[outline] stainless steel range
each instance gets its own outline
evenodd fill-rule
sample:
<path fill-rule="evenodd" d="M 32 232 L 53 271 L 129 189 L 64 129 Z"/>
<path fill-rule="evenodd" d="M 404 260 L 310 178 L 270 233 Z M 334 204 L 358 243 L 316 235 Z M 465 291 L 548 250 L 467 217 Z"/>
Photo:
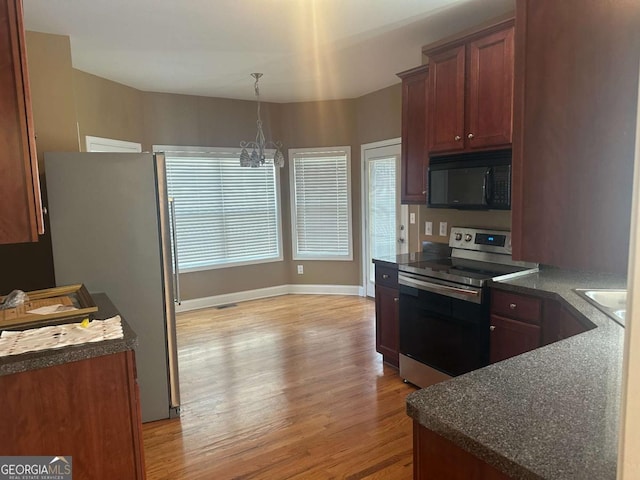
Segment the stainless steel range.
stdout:
<path fill-rule="evenodd" d="M 491 279 L 506 279 L 536 271 L 538 265 L 511 260 L 511 232 L 461 227 L 452 227 L 450 235 L 451 256 L 430 259 L 399 266 L 400 338 L 400 376 L 421 388 L 485 366 L 489 363 L 489 309 L 486 283 Z"/>

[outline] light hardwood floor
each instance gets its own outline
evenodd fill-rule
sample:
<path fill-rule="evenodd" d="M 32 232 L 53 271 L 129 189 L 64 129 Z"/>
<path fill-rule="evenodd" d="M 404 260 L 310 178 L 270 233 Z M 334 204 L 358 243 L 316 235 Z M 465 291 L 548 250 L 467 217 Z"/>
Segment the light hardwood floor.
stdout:
<path fill-rule="evenodd" d="M 403 383 L 394 369 L 383 364 L 375 349 L 375 306 L 373 300 L 348 296 L 289 295 L 241 303 L 226 309 L 209 309 L 179 314 L 178 335 L 182 405 L 181 419 L 155 422 L 143 425 L 147 476 L 149 480 L 208 479 L 222 480 L 231 479 L 366 479 L 407 480 L 412 478 L 412 424 L 405 412 L 405 396 L 416 389 Z"/>

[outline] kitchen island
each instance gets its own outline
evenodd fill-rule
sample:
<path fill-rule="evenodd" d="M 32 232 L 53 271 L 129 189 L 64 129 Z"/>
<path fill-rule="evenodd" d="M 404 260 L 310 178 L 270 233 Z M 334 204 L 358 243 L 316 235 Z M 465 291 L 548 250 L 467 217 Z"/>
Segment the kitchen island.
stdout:
<path fill-rule="evenodd" d="M 612 480 L 616 478 L 619 412 L 624 334 L 622 327 L 574 292 L 573 288 L 625 288 L 626 279 L 616 276 L 548 269 L 504 282 L 491 282 L 489 287 L 556 300 L 597 327 L 588 331 L 410 394 L 407 399 L 407 412 L 414 420 L 414 435 L 417 439 L 435 437 L 465 455 L 470 454 L 494 473 L 472 478 L 554 479 L 585 479 Z M 435 478 L 427 472 L 421 453 L 425 446 L 414 440 L 415 478 Z M 449 478 L 467 478 L 453 474 Z"/>
<path fill-rule="evenodd" d="M 123 318 L 123 338 L 8 356 L 0 357 L 0 452 L 6 456 L 63 456 L 72 460 L 74 478 L 117 478 L 140 479 L 145 478 L 139 397 L 136 376 L 134 348 L 138 338 Z M 98 308 L 94 318 L 107 319 L 119 313 L 105 294 L 94 294 L 93 298 Z"/>

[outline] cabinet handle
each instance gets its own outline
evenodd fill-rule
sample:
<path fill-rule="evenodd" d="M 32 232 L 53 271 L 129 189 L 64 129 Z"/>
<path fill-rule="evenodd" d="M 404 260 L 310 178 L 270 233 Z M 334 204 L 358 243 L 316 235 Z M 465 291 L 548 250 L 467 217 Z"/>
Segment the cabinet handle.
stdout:
<path fill-rule="evenodd" d="M 467 137 L 469 138 L 467 139 L 473 139 L 474 137 L 475 136 L 471 133 L 469 133 Z"/>
<path fill-rule="evenodd" d="M 458 135 L 457 134 L 454 138 L 455 141 L 459 141 L 461 140 L 461 136 Z"/>
<path fill-rule="evenodd" d="M 426 190 L 423 190 L 422 193 L 424 195 L 427 193 Z"/>
<path fill-rule="evenodd" d="M 398 297 L 394 297 L 394 302 L 396 302 L 396 304 L 399 300 L 399 298 Z"/>
<path fill-rule="evenodd" d="M 387 274 L 383 274 L 382 277 L 384 279 L 388 279 L 389 277 L 389 275 Z"/>
<path fill-rule="evenodd" d="M 490 327 L 490 331 L 494 331 L 495 330 L 495 326 L 491 325 Z"/>
<path fill-rule="evenodd" d="M 517 308 L 517 305 L 515 303 L 511 303 L 509 306 L 509 308 L 513 310 Z"/>

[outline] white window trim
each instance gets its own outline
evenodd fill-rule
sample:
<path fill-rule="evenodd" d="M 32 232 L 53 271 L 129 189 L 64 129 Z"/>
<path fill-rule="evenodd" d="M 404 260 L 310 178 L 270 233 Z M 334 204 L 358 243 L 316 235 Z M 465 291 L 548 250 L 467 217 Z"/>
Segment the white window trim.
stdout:
<path fill-rule="evenodd" d="M 299 260 L 338 261 L 353 261 L 353 224 L 351 176 L 351 146 L 333 146 L 331 147 L 299 148 L 289 149 L 289 166 L 290 192 L 291 235 L 292 247 L 292 260 Z M 348 230 L 349 251 L 348 255 L 334 256 L 301 255 L 297 253 L 297 223 L 295 201 L 295 186 L 294 163 L 293 159 L 296 154 L 303 154 L 308 157 L 316 156 L 321 157 L 337 152 L 346 154 L 347 164 L 347 176 Z"/>
<path fill-rule="evenodd" d="M 217 265 L 189 268 L 181 268 L 179 273 L 187 273 L 245 266 L 279 262 L 284 261 L 282 233 L 282 210 L 280 180 L 280 168 L 275 168 L 275 178 L 276 184 L 275 189 L 276 199 L 278 246 L 280 253 L 278 257 L 267 259 L 254 260 L 242 262 L 234 262 Z M 192 155 L 205 155 L 209 154 L 222 155 L 233 155 L 239 158 L 242 148 L 209 147 L 185 146 L 167 145 L 153 145 L 152 148 L 153 153 L 186 153 Z M 272 158 L 275 153 L 275 149 L 266 149 L 267 156 Z"/>
<path fill-rule="evenodd" d="M 86 148 L 86 152 L 104 152 L 127 153 L 122 150 L 133 153 L 139 153 L 143 151 L 140 143 L 126 141 L 92 136 L 87 135 L 85 138 Z M 94 150 L 94 146 L 100 145 L 100 150 Z"/>

